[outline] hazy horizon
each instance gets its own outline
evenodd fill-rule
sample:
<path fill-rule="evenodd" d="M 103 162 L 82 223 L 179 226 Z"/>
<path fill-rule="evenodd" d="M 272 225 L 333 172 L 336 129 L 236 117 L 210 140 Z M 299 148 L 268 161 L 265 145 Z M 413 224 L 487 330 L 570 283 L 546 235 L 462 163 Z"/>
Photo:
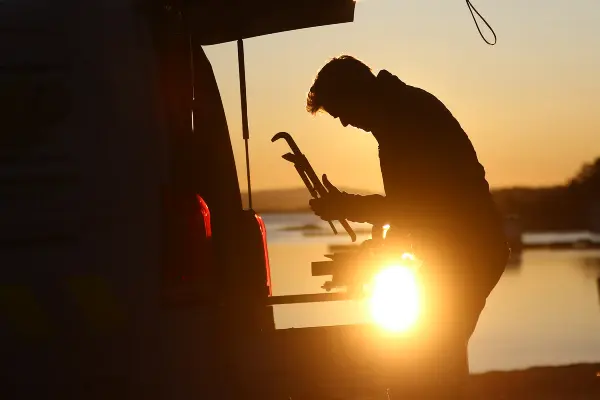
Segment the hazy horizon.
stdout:
<path fill-rule="evenodd" d="M 538 185 L 536 186 L 532 185 L 526 186 L 528 185 L 499 186 L 490 188 L 491 191 L 516 190 L 535 190 L 550 189 L 566 185 L 568 181 L 545 185 Z M 252 188 L 252 192 L 288 191 L 307 191 L 306 187 L 301 184 L 282 187 L 262 187 L 258 189 Z M 384 193 L 384 189 L 375 190 L 371 190 L 360 187 L 351 187 L 353 188 L 338 185 L 339 189 L 345 191 L 352 190 L 364 193 Z M 247 186 L 240 188 L 241 194 L 245 195 L 248 193 Z"/>
<path fill-rule="evenodd" d="M 352 128 L 345 128 L 327 115 L 312 116 L 305 111 L 305 97 L 316 73 L 329 58 L 344 53 L 354 55 L 369 64 L 374 70 L 387 69 L 409 84 L 429 90 L 443 101 L 457 118 L 473 142 L 492 188 L 555 186 L 565 183 L 584 164 L 600 155 L 600 147 L 595 137 L 600 131 L 600 115 L 594 106 L 600 89 L 600 52 L 600 3 L 591 0 L 579 0 L 568 2 L 533 0 L 528 2 L 479 0 L 474 4 L 496 31 L 499 44 L 490 47 L 481 40 L 464 1 L 425 0 L 418 2 L 400 2 L 392 0 L 362 0 L 357 3 L 354 23 L 302 30 L 245 40 L 252 181 L 253 190 L 298 189 L 302 184 L 292 166 L 279 157 L 288 150 L 284 143 L 271 144 L 271 136 L 282 129 L 292 134 L 319 174 L 326 173 L 335 185 L 379 192 L 382 188 L 376 142 L 370 135 Z M 240 186 L 246 190 L 244 147 L 242 138 L 236 44 L 226 44 L 204 47 L 214 69 L 224 104 L 237 163 Z"/>

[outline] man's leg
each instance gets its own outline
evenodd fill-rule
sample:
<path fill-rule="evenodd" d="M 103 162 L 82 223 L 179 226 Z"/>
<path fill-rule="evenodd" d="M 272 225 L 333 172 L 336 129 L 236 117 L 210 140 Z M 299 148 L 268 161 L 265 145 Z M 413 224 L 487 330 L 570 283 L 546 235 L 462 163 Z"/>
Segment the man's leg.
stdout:
<path fill-rule="evenodd" d="M 468 295 L 457 294 L 449 305 L 439 307 L 446 315 L 441 316 L 436 320 L 441 326 L 437 327 L 433 326 L 430 328 L 434 331 L 428 344 L 429 348 L 425 350 L 431 376 L 430 384 L 421 393 L 423 399 L 463 399 L 468 381 L 469 375 L 468 348 L 469 339 L 474 331 L 481 313 L 485 305 L 485 298 L 474 298 Z"/>
<path fill-rule="evenodd" d="M 470 276 L 465 276 L 432 274 L 424 276 L 422 320 L 418 336 L 420 343 L 419 357 L 415 362 L 413 375 L 410 365 L 406 366 L 406 372 L 400 373 L 396 387 L 392 389 L 392 399 L 444 399 L 463 400 L 469 376 L 468 351 L 468 342 L 476 327 L 480 315 L 485 305 L 487 295 L 491 290 L 474 283 Z"/>
<path fill-rule="evenodd" d="M 459 263 L 464 267 L 455 269 L 456 274 L 429 278 L 425 296 L 430 299 L 428 314 L 427 328 L 432 334 L 431 348 L 435 353 L 432 358 L 433 363 L 437 362 L 438 366 L 431 369 L 439 371 L 437 381 L 425 398 L 436 399 L 463 399 L 466 395 L 466 388 L 469 377 L 468 348 L 469 341 L 476 328 L 480 316 L 486 304 L 487 298 L 502 276 L 507 261 L 501 257 L 489 258 L 482 262 L 467 262 Z M 480 268 L 487 263 L 489 268 Z M 463 268 L 470 264 L 473 268 Z M 442 376 L 444 370 L 447 374 Z"/>

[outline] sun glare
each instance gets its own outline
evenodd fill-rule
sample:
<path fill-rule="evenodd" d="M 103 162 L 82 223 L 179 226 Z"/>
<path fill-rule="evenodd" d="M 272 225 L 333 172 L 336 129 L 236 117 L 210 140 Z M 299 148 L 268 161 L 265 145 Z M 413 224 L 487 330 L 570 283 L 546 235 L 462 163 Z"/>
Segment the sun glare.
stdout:
<path fill-rule="evenodd" d="M 392 332 L 397 333 L 409 330 L 416 323 L 419 316 L 420 307 L 419 296 L 419 290 L 415 273 L 411 268 L 402 266 L 391 266 L 381 271 L 375 276 L 372 288 L 370 302 L 370 310 L 371 316 L 376 324 L 385 329 Z"/>

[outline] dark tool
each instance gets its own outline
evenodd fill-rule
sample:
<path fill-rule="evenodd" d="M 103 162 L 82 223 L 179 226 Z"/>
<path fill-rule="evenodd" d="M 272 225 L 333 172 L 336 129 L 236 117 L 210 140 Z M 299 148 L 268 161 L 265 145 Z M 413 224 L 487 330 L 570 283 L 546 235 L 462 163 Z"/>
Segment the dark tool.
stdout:
<path fill-rule="evenodd" d="M 305 156 L 302 153 L 289 133 L 285 132 L 279 132 L 270 140 L 273 142 L 280 139 L 285 139 L 292 151 L 292 153 L 287 153 L 282 156 L 282 158 L 294 164 L 294 166 L 313 198 L 317 198 L 325 196 L 331 191 L 335 190 L 339 193 L 337 189 L 331 185 L 329 185 L 329 191 L 322 183 Z M 351 238 L 352 242 L 356 242 L 356 235 L 355 233 L 346 220 L 339 221 Z M 328 221 L 334 233 L 337 234 L 337 231 L 332 221 Z"/>

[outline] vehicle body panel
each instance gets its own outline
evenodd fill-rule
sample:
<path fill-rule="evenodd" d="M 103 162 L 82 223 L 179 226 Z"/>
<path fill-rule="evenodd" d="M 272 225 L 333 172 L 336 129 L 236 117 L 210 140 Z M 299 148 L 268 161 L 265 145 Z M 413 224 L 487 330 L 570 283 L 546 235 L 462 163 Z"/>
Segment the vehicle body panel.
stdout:
<path fill-rule="evenodd" d="M 117 0 L 91 1 L 8 0 L 0 5 L 2 64 L 0 79 L 3 90 L 17 81 L 23 85 L 11 92 L 23 94 L 22 107 L 7 107 L 15 98 L 4 98 L 3 131 L 0 170 L 2 193 L 0 249 L 2 254 L 0 332 L 1 380 L 5 395 L 18 394 L 19 398 L 46 397 L 49 393 L 62 399 L 101 398 L 187 399 L 191 396 L 223 394 L 224 388 L 231 388 L 232 369 L 240 354 L 230 343 L 273 322 L 270 308 L 256 306 L 268 297 L 263 244 L 254 214 L 242 209 L 237 173 L 225 115 L 212 68 L 200 45 L 232 39 L 230 27 L 194 40 L 191 25 L 200 28 L 202 23 L 181 23 L 177 13 L 165 13 L 165 7 Z M 185 282 L 165 287 L 165 276 L 175 276 L 182 271 L 193 271 L 196 266 L 206 268 L 189 304 L 167 305 L 163 300 L 174 292 L 190 289 Z M 197 197 L 202 197 L 210 210 L 214 260 L 209 262 L 192 238 L 202 236 Z M 245 32 L 244 37 L 351 19 L 347 2 L 335 1 L 343 17 L 309 21 Z M 194 113 L 194 131 L 191 127 L 191 109 Z M 192 54 L 188 35 L 192 35 Z"/>

